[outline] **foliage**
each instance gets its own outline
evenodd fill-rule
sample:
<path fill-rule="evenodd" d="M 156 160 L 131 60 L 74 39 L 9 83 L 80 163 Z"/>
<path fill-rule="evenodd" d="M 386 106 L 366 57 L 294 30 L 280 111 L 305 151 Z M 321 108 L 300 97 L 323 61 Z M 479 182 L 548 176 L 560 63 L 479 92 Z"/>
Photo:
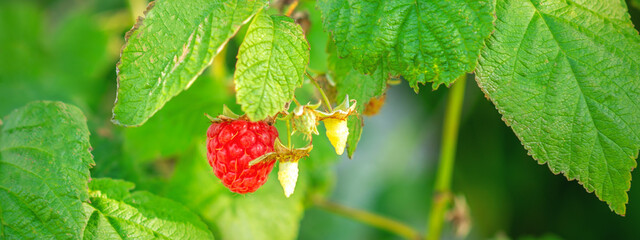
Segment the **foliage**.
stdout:
<path fill-rule="evenodd" d="M 494 34 L 487 42 L 487 47 L 481 57 L 478 72 L 478 83 L 503 115 L 504 121 L 512 127 L 532 156 L 541 163 L 548 163 L 552 173 L 563 173 L 569 180 L 576 179 L 590 192 L 594 191 L 599 198 L 607 202 L 616 213 L 624 215 L 631 178 L 630 172 L 636 165 L 635 159 L 640 148 L 640 83 L 639 78 L 640 66 L 637 62 L 640 57 L 640 38 L 630 21 L 625 7 L 619 3 L 611 2 L 600 4 L 595 1 L 568 4 L 562 1 L 532 2 L 519 2 L 497 1 L 498 23 Z M 600 13 L 607 13 L 606 17 Z"/>
<path fill-rule="evenodd" d="M 325 0 L 312 1 L 216 0 L 159 0 L 136 12 L 146 1 L 87 1 L 77 5 L 68 0 L 0 2 L 0 117 L 0 128 L 0 239 L 46 238 L 69 239 L 139 238 L 144 239 L 300 239 L 344 238 L 389 239 L 391 233 L 366 228 L 319 213 L 317 200 L 328 197 L 406 221 L 409 228 L 421 230 L 433 196 L 452 196 L 461 192 L 468 198 L 469 206 L 454 205 L 444 228 L 447 238 L 464 222 L 472 222 L 471 238 L 503 237 L 502 230 L 514 238 L 535 233 L 543 239 L 574 238 L 639 237 L 630 227 L 640 219 L 633 212 L 639 194 L 629 191 L 640 143 L 640 37 L 631 20 L 636 20 L 638 1 L 576 0 L 385 1 Z M 253 120 L 274 120 L 282 143 L 293 150 L 312 145 L 310 155 L 299 160 L 300 174 L 294 195 L 287 199 L 276 182 L 277 166 L 264 186 L 252 194 L 240 195 L 229 192 L 214 175 L 206 161 L 205 132 L 210 123 L 204 114 L 221 114 L 223 104 Z M 436 91 L 441 83 L 448 87 L 466 75 L 477 79 L 467 85 L 452 189 L 433 189 L 433 167 L 442 113 L 452 111 L 442 95 L 451 93 L 446 88 Z M 347 98 L 355 102 L 355 111 L 337 115 L 348 121 L 347 155 L 354 161 L 339 161 L 326 136 L 323 121 Z M 321 135 L 290 134 L 292 112 L 298 105 L 322 102 L 310 121 Z M 578 187 L 525 163 L 533 157 L 540 164 L 546 163 L 552 172 L 576 180 L 619 215 L 630 215 L 619 219 Z M 379 117 L 362 116 L 371 99 L 390 95 Z M 433 91 L 416 95 L 420 84 L 431 82 Z M 573 222 L 591 226 L 579 230 L 568 225 Z"/>
<path fill-rule="evenodd" d="M 118 94 L 113 112 L 115 123 L 126 126 L 137 126 L 142 124 L 165 104 L 170 99 L 190 86 L 193 82 L 212 61 L 215 55 L 219 53 L 228 41 L 249 18 L 265 5 L 264 1 L 237 0 L 233 1 L 184 0 L 182 1 L 160 1 L 151 3 L 144 18 L 140 18 L 126 37 L 127 43 L 122 51 L 122 55 L 118 68 Z"/>
<path fill-rule="evenodd" d="M 0 137 L 1 185 L 1 197 L 0 206 L 2 210 L 0 220 L 6 232 L 3 236 L 10 238 L 73 238 L 81 235 L 86 219 L 82 203 L 88 201 L 88 192 L 89 168 L 94 163 L 90 154 L 89 133 L 83 115 L 78 108 L 58 102 L 35 102 L 13 112 L 3 120 L 2 131 Z"/>
<path fill-rule="evenodd" d="M 441 84 L 451 85 L 457 77 L 474 69 L 479 51 L 483 45 L 483 40 L 488 37 L 492 29 L 492 17 L 493 7 L 491 1 L 414 1 L 410 0 L 394 1 L 360 1 L 338 0 L 320 0 L 317 5 L 323 13 L 323 26 L 333 35 L 340 57 L 351 57 L 355 69 L 367 74 L 372 74 L 380 67 L 380 71 L 402 75 L 417 92 L 419 83 L 433 82 L 433 90 Z"/>
<path fill-rule="evenodd" d="M 199 239 L 213 239 L 211 233 L 198 217 L 185 208 L 171 201 L 146 192 L 128 193 L 135 186 L 130 183 L 108 179 L 93 179 L 89 184 L 89 169 L 94 162 L 90 154 L 89 133 L 84 116 L 78 108 L 59 102 L 33 102 L 17 110 L 5 118 L 0 137 L 0 152 L 2 201 L 0 202 L 2 230 L 0 236 L 9 239 L 35 238 L 79 239 L 130 238 Z"/>
<path fill-rule="evenodd" d="M 373 97 L 378 97 L 384 94 L 387 87 L 387 79 L 389 78 L 383 69 L 378 69 L 372 74 L 368 75 L 361 73 L 353 68 L 352 60 L 349 58 L 339 58 L 334 45 L 333 44 L 328 48 L 329 54 L 328 63 L 329 75 L 336 85 L 337 90 L 336 95 L 336 102 L 343 102 L 348 95 L 350 99 L 355 99 L 357 104 L 356 108 L 359 113 L 363 112 L 365 108 L 365 104 Z M 348 156 L 352 157 L 357 147 L 357 144 L 361 137 L 363 121 L 361 116 L 349 116 L 348 123 L 350 133 L 347 142 L 347 148 Z"/>
<path fill-rule="evenodd" d="M 282 16 L 270 16 L 264 12 L 259 12 L 253 20 L 247 31 L 246 35 L 238 53 L 238 60 L 234 77 L 236 87 L 238 103 L 242 105 L 242 109 L 252 121 L 263 120 L 268 116 L 272 116 L 284 109 L 285 104 L 291 101 L 295 88 L 299 87 L 302 83 L 304 73 L 309 57 L 309 46 L 303 34 L 302 28 L 294 22 L 291 18 Z"/>

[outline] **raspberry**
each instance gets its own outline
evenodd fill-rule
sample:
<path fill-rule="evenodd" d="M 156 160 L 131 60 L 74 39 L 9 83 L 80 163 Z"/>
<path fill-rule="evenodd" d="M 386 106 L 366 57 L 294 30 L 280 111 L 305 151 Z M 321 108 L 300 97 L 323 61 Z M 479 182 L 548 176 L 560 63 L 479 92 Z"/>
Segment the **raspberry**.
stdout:
<path fill-rule="evenodd" d="M 329 139 L 331 143 L 334 147 L 338 155 L 342 155 L 344 151 L 349 133 L 349 130 L 347 124 L 347 119 L 337 119 L 329 118 L 324 120 L 326 130 L 326 134 Z"/>
<path fill-rule="evenodd" d="M 209 163 L 213 168 L 215 174 L 230 191 L 242 194 L 254 192 L 265 183 L 274 166 L 275 161 L 261 162 L 249 167 L 249 162 L 267 153 L 274 151 L 274 141 L 279 136 L 276 128 L 264 122 L 251 122 L 243 120 L 234 120 L 214 123 L 210 126 L 207 132 L 207 148 L 208 152 L 207 156 Z"/>
<path fill-rule="evenodd" d="M 279 167 L 278 178 L 283 188 L 286 198 L 290 197 L 293 193 L 295 189 L 296 184 L 298 177 L 298 161 L 286 161 L 280 163 Z"/>
<path fill-rule="evenodd" d="M 294 130 L 301 133 L 310 138 L 311 134 L 318 135 L 317 126 L 318 125 L 317 118 L 315 111 L 313 107 L 301 106 L 297 106 L 294 112 L 294 116 L 292 122 L 293 128 Z"/>

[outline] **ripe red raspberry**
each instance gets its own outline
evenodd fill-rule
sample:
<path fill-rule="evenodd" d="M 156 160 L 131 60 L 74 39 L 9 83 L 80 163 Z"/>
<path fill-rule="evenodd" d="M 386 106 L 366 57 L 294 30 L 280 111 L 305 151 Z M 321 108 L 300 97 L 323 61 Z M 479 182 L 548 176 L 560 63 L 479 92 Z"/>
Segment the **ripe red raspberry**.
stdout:
<path fill-rule="evenodd" d="M 222 180 L 222 183 L 233 192 L 244 194 L 254 192 L 267 181 L 268 175 L 273 169 L 275 161 L 257 163 L 253 166 L 249 166 L 249 162 L 267 153 L 274 151 L 274 141 L 279 136 L 276 128 L 264 122 L 251 122 L 243 120 L 235 120 L 211 124 L 207 132 L 207 155 L 209 163 L 213 168 L 215 175 Z"/>

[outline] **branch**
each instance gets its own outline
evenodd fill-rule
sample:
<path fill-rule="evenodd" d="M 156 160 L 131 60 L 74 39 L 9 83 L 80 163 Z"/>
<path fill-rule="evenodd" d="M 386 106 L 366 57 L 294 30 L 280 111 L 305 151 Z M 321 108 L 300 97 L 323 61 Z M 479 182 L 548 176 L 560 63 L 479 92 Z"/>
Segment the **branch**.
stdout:
<path fill-rule="evenodd" d="M 442 142 L 440 154 L 440 159 L 435 184 L 433 200 L 431 207 L 427 231 L 427 239 L 432 240 L 436 240 L 440 239 L 445 214 L 449 207 L 452 197 L 450 186 L 451 182 L 454 165 L 460 118 L 463 103 L 466 80 L 466 74 L 458 78 L 456 82 L 451 89 L 448 96 L 442 136 Z"/>
<path fill-rule="evenodd" d="M 337 214 L 369 225 L 401 236 L 407 239 L 416 240 L 423 239 L 419 232 L 408 226 L 400 222 L 376 214 L 361 210 L 351 208 L 335 203 L 329 201 L 321 197 L 312 197 L 312 200 L 315 206 Z"/>

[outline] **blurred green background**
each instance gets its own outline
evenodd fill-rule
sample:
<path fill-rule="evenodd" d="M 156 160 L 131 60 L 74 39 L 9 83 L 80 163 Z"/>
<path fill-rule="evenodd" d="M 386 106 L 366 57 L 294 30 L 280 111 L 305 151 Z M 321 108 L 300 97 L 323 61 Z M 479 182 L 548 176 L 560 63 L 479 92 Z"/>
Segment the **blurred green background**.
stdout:
<path fill-rule="evenodd" d="M 191 174 L 201 168 L 205 131 L 209 124 L 203 113 L 219 114 L 224 103 L 237 110 L 233 93 L 232 77 L 237 49 L 242 39 L 242 30 L 191 88 L 172 100 L 146 124 L 139 128 L 126 129 L 113 125 L 110 121 L 116 86 L 116 65 L 125 32 L 132 26 L 135 13 L 142 11 L 146 5 L 145 1 L 101 0 L 1 0 L 0 5 L 0 117 L 32 100 L 59 100 L 79 106 L 87 117 L 96 165 L 92 170 L 92 177 L 109 177 L 125 179 L 136 183 L 138 189 L 148 190 L 181 201 L 199 213 L 217 235 L 228 236 L 225 229 L 217 229 L 214 219 L 220 219 L 216 212 L 221 203 L 240 198 L 220 198 L 221 187 L 197 185 L 202 178 L 211 179 L 209 173 Z M 566 239 L 640 239 L 640 190 L 633 184 L 626 217 L 615 215 L 606 205 L 575 182 L 569 182 L 562 176 L 554 176 L 545 165 L 538 165 L 526 152 L 514 134 L 501 120 L 499 114 L 478 88 L 474 81 L 470 80 L 467 87 L 459 139 L 453 187 L 455 194 L 466 197 L 472 228 L 466 239 L 525 239 L 542 236 Z M 431 191 L 437 162 L 446 88 L 430 91 L 424 87 L 419 95 L 404 83 L 390 88 L 385 105 L 377 116 L 365 119 L 365 126 L 361 141 L 353 159 L 336 156 L 323 134 L 315 138 L 313 155 L 301 164 L 301 180 L 294 198 L 321 195 L 341 204 L 381 214 L 405 223 L 424 233 L 431 199 Z M 304 200 L 304 215 L 300 224 L 299 239 L 400 239 L 394 235 L 328 212 Z M 310 13 L 310 27 L 307 36 L 312 47 L 310 69 L 319 72 L 327 71 L 325 47 L 328 37 L 322 30 L 319 13 L 313 8 L 314 1 L 303 1 L 297 11 Z M 281 195 L 273 175 L 261 193 Z M 295 92 L 300 100 L 313 100 L 313 89 L 306 87 Z M 640 11 L 629 3 L 631 16 L 636 27 L 640 24 Z M 457 239 L 451 226 L 447 226 L 444 238 Z M 635 171 L 632 178 L 637 179 L 640 173 Z M 285 227 L 298 227 L 294 224 Z"/>

